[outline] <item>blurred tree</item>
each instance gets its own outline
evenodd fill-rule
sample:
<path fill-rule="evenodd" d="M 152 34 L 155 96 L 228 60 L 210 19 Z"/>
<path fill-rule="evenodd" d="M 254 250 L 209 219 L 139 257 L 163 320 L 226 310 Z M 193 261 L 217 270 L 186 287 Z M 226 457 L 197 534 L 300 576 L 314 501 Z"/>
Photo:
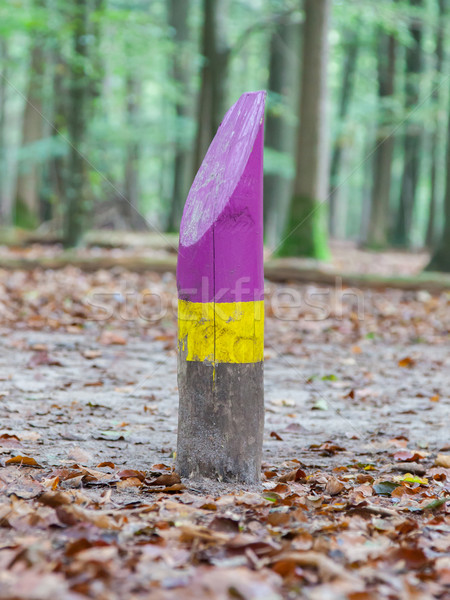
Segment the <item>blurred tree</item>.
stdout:
<path fill-rule="evenodd" d="M 396 246 L 404 247 L 408 246 L 412 224 L 412 221 L 419 175 L 423 129 L 411 113 L 419 102 L 420 84 L 420 76 L 423 68 L 422 47 L 422 33 L 423 21 L 417 10 L 412 15 L 410 27 L 411 43 L 406 51 L 405 94 L 406 128 L 403 141 L 404 147 L 404 161 L 399 204 L 393 236 L 393 241 Z M 410 6 L 416 9 L 423 6 L 423 0 L 410 0 Z"/>
<path fill-rule="evenodd" d="M 367 234 L 366 245 L 371 248 L 380 249 L 387 246 L 389 204 L 391 189 L 392 166 L 395 138 L 391 131 L 393 124 L 393 101 L 395 77 L 396 53 L 396 41 L 393 35 L 385 32 L 380 26 L 377 33 L 377 54 L 379 109 L 379 119 L 373 159 L 373 180 L 371 196 L 370 215 Z"/>
<path fill-rule="evenodd" d="M 282 242 L 279 251 L 279 255 L 308 256 L 323 259 L 328 257 L 326 214 L 325 205 L 328 187 L 328 136 L 327 105 L 328 99 L 327 88 L 328 40 L 331 0 L 305 0 L 305 19 L 303 29 L 302 70 L 299 109 L 299 119 L 300 123 L 297 140 L 296 173 L 286 236 Z"/>
<path fill-rule="evenodd" d="M 446 164 L 446 183 L 444 203 L 444 225 L 440 242 L 426 270 L 435 271 L 450 272 L 450 110 L 449 115 L 447 129 L 447 141 Z"/>
<path fill-rule="evenodd" d="M 280 18 L 272 33 L 270 44 L 269 79 L 268 85 L 269 91 L 266 114 L 265 133 L 266 154 L 270 152 L 279 169 L 264 173 L 264 226 L 266 243 L 273 248 L 278 242 L 285 228 L 290 199 L 292 194 L 292 175 L 289 168 L 290 158 L 295 150 L 295 132 L 292 115 L 297 99 L 299 64 L 299 54 L 301 34 L 301 22 L 292 22 L 291 15 L 285 15 Z"/>
<path fill-rule="evenodd" d="M 43 108 L 45 58 L 44 51 L 45 35 L 42 29 L 36 29 L 31 41 L 30 54 L 30 64 L 28 72 L 29 79 L 25 99 L 21 146 L 26 152 L 26 159 L 22 158 L 19 163 L 19 171 L 17 179 L 15 207 L 15 222 L 18 226 L 31 229 L 37 227 L 39 222 L 40 202 L 40 186 L 42 173 L 41 156 L 37 150 L 30 156 L 30 147 L 37 144 L 43 137 L 44 131 Z M 44 10 L 46 3 L 42 0 L 34 0 L 35 7 Z"/>
<path fill-rule="evenodd" d="M 440 133 L 442 126 L 442 121 L 440 108 L 441 86 L 441 82 L 444 59 L 444 40 L 446 17 L 446 0 L 438 0 L 438 21 L 436 25 L 437 32 L 436 37 L 435 58 L 436 60 L 432 96 L 433 108 L 435 117 L 433 130 L 431 136 L 431 169 L 430 176 L 431 180 L 430 189 L 430 200 L 428 222 L 426 236 L 426 246 L 433 248 L 436 236 L 438 181 L 439 143 Z"/>
<path fill-rule="evenodd" d="M 340 92 L 338 116 L 339 122 L 339 134 L 333 149 L 330 173 L 330 183 L 331 187 L 329 197 L 329 225 L 330 233 L 332 237 L 336 236 L 337 228 L 337 215 L 339 208 L 339 194 L 338 179 L 342 161 L 343 148 L 342 131 L 348 115 L 351 97 L 353 93 L 356 67 L 359 48 L 359 39 L 360 31 L 358 23 L 351 29 L 347 29 L 342 32 L 345 56 L 342 71 L 342 84 Z"/>
<path fill-rule="evenodd" d="M 85 158 L 83 154 L 86 131 L 87 102 L 90 82 L 86 74 L 86 60 L 88 49 L 87 27 L 88 19 L 88 0 L 73 0 L 71 7 L 72 24 L 73 32 L 71 64 L 68 123 L 69 138 L 71 146 L 67 176 L 65 225 L 64 236 L 65 245 L 70 247 L 78 244 L 84 231 L 85 219 L 87 211 Z"/>
<path fill-rule="evenodd" d="M 52 76 L 53 114 L 52 124 L 54 135 L 58 136 L 61 134 L 67 135 L 69 76 L 69 66 L 63 55 L 60 40 L 57 40 L 53 51 Z M 62 199 L 66 198 L 67 190 L 67 158 L 65 154 L 61 153 L 55 153 L 50 160 L 50 173 L 52 193 L 50 213 L 46 218 L 58 217 L 62 207 L 60 206 Z"/>
<path fill-rule="evenodd" d="M 12 220 L 12 208 L 10 204 L 7 200 L 6 189 L 6 158 L 7 160 L 5 127 L 6 119 L 6 95 L 8 75 L 7 67 L 8 65 L 8 46 L 5 38 L 0 37 L 0 223 L 4 225 L 10 225 Z"/>
<path fill-rule="evenodd" d="M 124 192 L 125 197 L 123 207 L 123 211 L 127 218 L 131 226 L 135 229 L 145 229 L 145 223 L 139 212 L 140 184 L 140 171 L 139 167 L 141 152 L 141 146 L 140 137 L 134 133 L 138 128 L 141 110 L 142 96 L 142 87 L 140 78 L 138 74 L 130 71 L 126 79 L 126 84 L 127 122 L 132 133 L 128 142 L 126 150 Z"/>
<path fill-rule="evenodd" d="M 194 157 L 194 170 L 197 171 L 218 128 L 225 112 L 227 99 L 226 95 L 230 49 L 225 38 L 225 18 L 226 0 L 203 0 L 202 54 L 203 58 L 201 73 L 201 85 L 198 103 L 197 122 L 197 133 Z"/>
<path fill-rule="evenodd" d="M 176 100 L 175 104 L 176 118 L 175 154 L 173 172 L 173 189 L 171 209 L 168 226 L 170 231 L 177 231 L 180 224 L 184 204 L 192 177 L 191 153 L 182 134 L 186 120 L 189 116 L 190 112 L 189 94 L 191 74 L 190 62 L 191 58 L 187 46 L 190 34 L 188 23 L 190 0 L 171 0 L 169 12 L 169 22 L 174 31 L 173 67 L 172 74 L 176 89 Z"/>

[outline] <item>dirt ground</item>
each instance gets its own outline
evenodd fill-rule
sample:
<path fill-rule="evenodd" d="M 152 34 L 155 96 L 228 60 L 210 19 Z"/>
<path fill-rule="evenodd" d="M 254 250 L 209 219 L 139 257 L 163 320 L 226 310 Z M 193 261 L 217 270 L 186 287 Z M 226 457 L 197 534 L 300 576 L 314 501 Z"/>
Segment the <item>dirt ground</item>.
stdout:
<path fill-rule="evenodd" d="M 173 470 L 177 422 L 175 281 L 173 275 L 137 274 L 116 270 L 85 274 L 71 267 L 60 271 L 0 272 L 0 598 L 40 599 L 49 598 L 280 598 L 302 597 L 315 599 L 450 598 L 450 405 L 449 294 L 432 295 L 426 292 L 344 290 L 313 286 L 267 286 L 265 372 L 266 417 L 261 489 L 244 490 L 206 482 L 180 482 Z"/>

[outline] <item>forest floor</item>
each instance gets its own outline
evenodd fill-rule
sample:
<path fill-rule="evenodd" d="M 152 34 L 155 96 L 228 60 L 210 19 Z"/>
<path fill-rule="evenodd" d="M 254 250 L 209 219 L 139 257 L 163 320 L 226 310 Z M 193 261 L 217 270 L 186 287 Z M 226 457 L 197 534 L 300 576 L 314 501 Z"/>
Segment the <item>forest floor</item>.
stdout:
<path fill-rule="evenodd" d="M 309 285 L 267 285 L 265 376 L 266 417 L 261 490 L 179 480 L 174 470 L 177 419 L 176 346 L 176 286 L 173 274 L 137 274 L 117 268 L 87 274 L 69 266 L 63 270 L 0 271 L 0 599 L 43 600 L 178 598 L 251 599 L 307 598 L 313 600 L 446 599 L 450 597 L 450 407 L 449 293 L 355 290 Z M 344 248 L 336 249 L 335 261 L 352 262 L 353 270 L 414 273 L 426 263 L 426 255 L 373 255 Z"/>

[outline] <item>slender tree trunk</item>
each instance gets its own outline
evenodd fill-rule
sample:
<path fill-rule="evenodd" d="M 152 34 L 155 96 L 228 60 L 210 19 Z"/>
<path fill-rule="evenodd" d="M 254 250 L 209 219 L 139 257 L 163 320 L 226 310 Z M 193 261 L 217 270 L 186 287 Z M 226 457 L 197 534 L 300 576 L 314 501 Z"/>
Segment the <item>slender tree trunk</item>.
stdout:
<path fill-rule="evenodd" d="M 2 76 L 0 78 L 0 225 L 10 225 L 12 221 L 12 208 L 6 193 L 6 172 L 7 174 L 6 161 L 7 156 L 6 145 L 5 125 L 6 119 L 6 95 L 7 85 L 6 80 L 8 77 L 7 69 L 8 61 L 8 52 L 6 40 L 0 37 L 0 72 Z"/>
<path fill-rule="evenodd" d="M 296 162 L 297 166 L 288 228 L 280 249 L 281 255 L 308 256 L 324 259 L 328 257 L 326 214 L 326 199 L 328 187 L 329 162 L 328 160 L 329 148 L 327 115 L 327 99 L 328 35 L 331 5 L 331 0 L 305 0 L 305 14 L 302 59 L 302 72 L 299 111 L 300 126 L 298 133 Z"/>
<path fill-rule="evenodd" d="M 103 55 L 101 51 L 102 17 L 105 6 L 105 0 L 93 0 L 93 13 L 88 26 L 90 30 L 93 40 L 89 45 L 89 58 L 92 70 L 92 74 L 89 78 L 89 108 L 91 117 L 95 115 L 97 106 L 97 100 L 101 97 L 103 78 L 104 80 L 104 62 Z"/>
<path fill-rule="evenodd" d="M 444 225 L 441 240 L 426 270 L 435 271 L 450 272 L 450 110 L 449 112 L 447 131 L 446 173 L 446 183 L 444 207 Z"/>
<path fill-rule="evenodd" d="M 171 0 L 170 5 L 169 22 L 175 33 L 174 37 L 175 45 L 173 59 L 173 78 L 177 88 L 176 90 L 177 96 L 175 108 L 177 118 L 174 165 L 174 173 L 172 201 L 168 225 L 169 231 L 178 231 L 181 219 L 184 204 L 192 177 L 191 153 L 185 141 L 183 133 L 185 126 L 184 122 L 190 115 L 190 105 L 188 101 L 190 97 L 189 88 L 191 59 L 187 46 L 189 38 L 188 16 L 190 7 L 190 0 Z M 181 135 L 177 134 L 180 130 Z"/>
<path fill-rule="evenodd" d="M 337 230 L 337 217 L 339 197 L 338 179 L 341 168 L 342 158 L 344 147 L 342 136 L 343 130 L 349 110 L 351 97 L 353 93 L 354 83 L 354 76 L 356 68 L 359 46 L 359 32 L 349 31 L 345 33 L 346 45 L 346 51 L 343 71 L 341 92 L 338 115 L 340 126 L 339 134 L 333 149 L 331 162 L 330 177 L 331 186 L 329 200 L 329 227 L 331 236 L 335 238 Z"/>
<path fill-rule="evenodd" d="M 87 31 L 87 0 L 73 0 L 72 8 L 73 38 L 73 52 L 71 64 L 71 75 L 68 123 L 69 137 L 71 144 L 67 182 L 66 197 L 65 232 L 65 246 L 74 246 L 78 244 L 84 231 L 86 212 L 85 183 L 85 161 L 82 154 L 86 130 L 86 117 L 89 82 L 85 73 L 85 65 L 87 53 L 86 37 Z"/>
<path fill-rule="evenodd" d="M 31 49 L 30 76 L 24 109 L 21 147 L 25 149 L 43 138 L 43 120 L 42 116 L 43 102 L 43 89 L 44 55 L 41 36 L 38 36 Z M 32 229 L 39 224 L 39 198 L 41 175 L 41 167 L 37 160 L 23 159 L 19 161 L 19 172 L 17 180 L 15 208 L 15 223 L 19 226 Z"/>
<path fill-rule="evenodd" d="M 422 136 L 422 127 L 415 122 L 414 115 L 410 121 L 406 123 L 406 130 L 404 136 L 404 162 L 399 205 L 393 241 L 398 247 L 405 247 L 409 244 L 419 173 Z M 419 78 L 422 71 L 422 22 L 416 19 L 410 27 L 410 32 L 413 39 L 412 44 L 407 50 L 406 57 L 406 75 L 405 94 L 406 98 L 405 109 L 408 114 L 417 105 L 419 98 Z M 415 7 L 421 7 L 424 0 L 410 0 L 410 6 Z"/>
<path fill-rule="evenodd" d="M 225 42 L 224 21 L 224 12 L 225 0 L 203 0 L 203 10 L 202 53 L 204 61 L 201 72 L 201 86 L 198 104 L 197 123 L 197 134 L 195 148 L 194 167 L 196 173 L 224 115 L 227 102 L 227 81 L 229 57 L 229 49 Z"/>
<path fill-rule="evenodd" d="M 69 68 L 60 51 L 56 51 L 54 59 L 53 86 L 54 105 L 53 108 L 53 135 L 58 135 L 61 133 L 67 134 L 68 104 L 67 106 Z M 51 166 L 52 194 L 53 204 L 52 209 L 53 215 L 61 216 L 61 211 L 63 202 L 67 194 L 67 158 L 63 156 L 59 155 L 53 158 Z"/>
<path fill-rule="evenodd" d="M 288 163 L 295 150 L 295 131 L 289 116 L 295 109 L 299 78 L 295 76 L 299 71 L 299 43 L 301 31 L 301 24 L 290 22 L 289 18 L 285 17 L 277 25 L 272 35 L 270 47 L 269 80 L 269 98 L 265 130 L 265 146 L 276 152 L 281 160 L 284 156 L 284 162 Z M 266 243 L 273 248 L 278 242 L 285 228 L 290 199 L 292 194 L 292 180 L 289 176 L 288 169 L 284 168 L 284 172 L 272 172 L 264 175 L 264 226 Z"/>
<path fill-rule="evenodd" d="M 68 92 L 69 66 L 62 56 L 60 49 L 57 49 L 54 56 L 53 84 L 53 96 L 54 100 L 53 113 L 53 135 L 56 136 L 62 133 L 67 135 L 68 103 L 67 104 Z M 52 217 L 56 216 L 61 217 L 61 212 L 63 202 L 67 195 L 67 157 L 59 155 L 53 158 L 51 162 L 52 207 Z"/>
<path fill-rule="evenodd" d="M 373 168 L 373 179 L 366 245 L 371 248 L 380 249 L 387 246 L 389 201 L 390 197 L 392 173 L 392 166 L 395 138 L 391 135 L 392 119 L 392 99 L 394 92 L 395 76 L 396 42 L 394 37 L 379 30 L 378 35 L 378 46 L 377 50 L 378 64 L 379 125 L 375 145 Z"/>
<path fill-rule="evenodd" d="M 125 168 L 125 178 L 124 191 L 127 202 L 124 201 L 124 211 L 132 227 L 136 229 L 142 229 L 142 219 L 139 212 L 139 201 L 140 195 L 139 174 L 140 172 L 139 165 L 141 150 L 138 135 L 138 130 L 139 118 L 141 110 L 141 101 L 142 87 L 139 77 L 135 75 L 129 75 L 127 78 L 127 121 L 131 138 L 127 146 L 127 150 Z"/>
<path fill-rule="evenodd" d="M 436 235 L 436 228 L 438 184 L 438 164 L 440 132 L 442 124 L 439 113 L 440 97 L 441 95 L 439 86 L 442 75 L 444 56 L 444 27 L 446 12 L 445 0 L 438 0 L 439 10 L 439 21 L 437 24 L 437 33 L 435 54 L 436 60 L 434 89 L 432 96 L 433 107 L 435 112 L 435 126 L 431 138 L 431 187 L 429 213 L 429 217 L 426 235 L 426 245 L 433 248 Z"/>

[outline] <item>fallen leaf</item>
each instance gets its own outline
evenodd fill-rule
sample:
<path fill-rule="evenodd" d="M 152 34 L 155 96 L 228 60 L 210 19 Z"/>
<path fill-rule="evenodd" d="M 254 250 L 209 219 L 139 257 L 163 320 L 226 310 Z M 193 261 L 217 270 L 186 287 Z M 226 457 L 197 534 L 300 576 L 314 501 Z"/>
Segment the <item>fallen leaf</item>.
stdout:
<path fill-rule="evenodd" d="M 82 352 L 82 356 L 87 359 L 93 359 L 98 358 L 102 356 L 102 352 L 99 350 L 86 350 Z"/>
<path fill-rule="evenodd" d="M 298 481 L 305 480 L 306 476 L 306 472 L 301 469 L 296 469 L 278 478 L 278 482 L 284 483 L 294 481 L 292 482 Z"/>
<path fill-rule="evenodd" d="M 39 468 L 43 468 L 34 458 L 20 455 L 16 455 L 18 456 L 12 457 L 10 458 L 5 461 L 5 464 L 16 464 L 20 466 L 23 466 Z"/>
<path fill-rule="evenodd" d="M 404 368 L 412 368 L 415 364 L 415 360 L 410 357 L 406 357 L 398 361 L 398 366 Z"/>
<path fill-rule="evenodd" d="M 131 487 L 140 487 L 144 484 L 141 482 L 143 481 L 138 478 L 134 477 L 128 477 L 130 478 L 125 478 L 116 483 L 116 488 L 119 489 L 125 489 Z"/>
<path fill-rule="evenodd" d="M 312 407 L 312 410 L 321 410 L 325 411 L 328 410 L 328 405 L 327 401 L 323 398 L 318 398 Z"/>
<path fill-rule="evenodd" d="M 124 337 L 117 333 L 112 331 L 103 331 L 98 341 L 104 345 L 126 345 L 127 341 Z"/>
<path fill-rule="evenodd" d="M 414 452 L 406 450 L 401 450 L 403 451 L 399 451 L 394 454 L 394 459 L 401 462 L 417 462 L 415 461 L 420 460 L 425 457 L 422 453 Z"/>
<path fill-rule="evenodd" d="M 172 473 L 170 474 L 164 474 L 151 481 L 145 483 L 149 486 L 172 486 L 181 483 L 181 477 L 176 473 Z"/>
<path fill-rule="evenodd" d="M 406 473 L 405 475 L 397 476 L 393 479 L 398 482 L 417 483 L 423 485 L 427 485 L 428 483 L 428 479 L 419 477 L 410 473 Z"/>
<path fill-rule="evenodd" d="M 117 475 L 120 479 L 135 478 L 139 479 L 142 483 L 145 479 L 146 475 L 144 471 L 140 471 L 131 469 L 127 469 L 121 471 L 117 473 Z M 178 480 L 173 482 L 177 484 L 180 480 L 178 477 Z M 166 484 L 158 484 L 161 485 L 168 485 Z"/>
<path fill-rule="evenodd" d="M 376 494 L 381 495 L 391 495 L 392 491 L 398 487 L 400 486 L 400 484 L 393 481 L 383 481 L 376 483 L 373 485 L 373 489 Z"/>
<path fill-rule="evenodd" d="M 435 460 L 434 464 L 439 467 L 450 468 L 450 455 L 440 454 L 438 454 Z"/>
<path fill-rule="evenodd" d="M 61 367 L 62 363 L 59 361 L 50 357 L 50 356 L 46 350 L 42 350 L 33 354 L 31 358 L 28 363 L 28 368 L 33 368 L 44 365 L 49 366 L 57 366 Z"/>
<path fill-rule="evenodd" d="M 334 477 L 330 477 L 327 482 L 325 488 L 325 492 L 330 495 L 333 496 L 337 495 L 345 489 L 345 487 L 343 483 L 336 478 Z"/>

